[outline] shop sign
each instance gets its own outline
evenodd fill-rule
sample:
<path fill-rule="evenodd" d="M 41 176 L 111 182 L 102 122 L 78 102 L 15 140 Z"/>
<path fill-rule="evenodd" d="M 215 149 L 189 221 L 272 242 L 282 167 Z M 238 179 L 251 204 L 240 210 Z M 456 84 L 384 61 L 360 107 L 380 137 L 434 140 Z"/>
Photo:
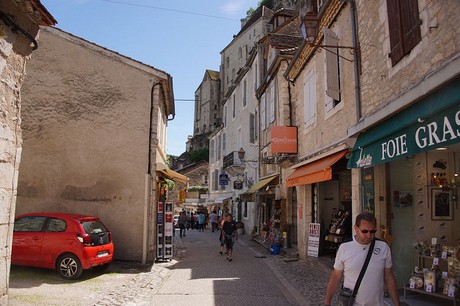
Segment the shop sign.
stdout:
<path fill-rule="evenodd" d="M 454 144 L 460 142 L 460 106 L 456 105 L 442 112 L 426 118 L 415 118 L 416 123 L 403 130 L 383 138 L 364 147 L 359 147 L 359 138 L 356 144 L 348 165 L 352 168 L 366 167 L 388 162 L 405 157 L 410 156 L 437 148 Z"/>
<path fill-rule="evenodd" d="M 321 224 L 319 223 L 310 223 L 309 226 L 308 250 L 308 256 L 318 257 L 319 253 L 320 236 L 321 232 Z"/>
<path fill-rule="evenodd" d="M 219 177 L 219 185 L 228 185 L 229 178 L 227 174 L 220 174 Z"/>
<path fill-rule="evenodd" d="M 233 188 L 233 189 L 238 190 L 244 189 L 243 188 L 243 182 L 241 181 L 234 181 Z"/>
<path fill-rule="evenodd" d="M 285 126 L 273 126 L 271 129 L 271 149 L 272 153 L 276 153 L 297 154 L 297 127 Z"/>

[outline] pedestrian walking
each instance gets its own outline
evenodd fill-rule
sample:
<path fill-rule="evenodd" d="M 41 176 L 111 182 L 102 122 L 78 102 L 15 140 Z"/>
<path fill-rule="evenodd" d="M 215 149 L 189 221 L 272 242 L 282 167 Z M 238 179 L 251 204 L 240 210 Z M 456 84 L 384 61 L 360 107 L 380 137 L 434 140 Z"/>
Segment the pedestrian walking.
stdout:
<path fill-rule="evenodd" d="M 225 243 L 227 251 L 227 260 L 231 262 L 233 260 L 232 259 L 234 240 L 237 241 L 238 239 L 238 235 L 236 225 L 231 214 L 228 214 L 227 219 L 223 224 L 222 235 L 222 237 L 225 241 Z"/>
<path fill-rule="evenodd" d="M 191 213 L 191 228 L 194 229 L 196 228 L 197 222 L 197 214 Z"/>
<path fill-rule="evenodd" d="M 189 230 L 190 228 L 191 221 L 191 217 L 190 212 L 187 212 L 186 215 L 187 219 L 186 224 L 186 230 Z"/>
<path fill-rule="evenodd" d="M 360 213 L 356 218 L 354 227 L 355 235 L 352 241 L 343 243 L 339 246 L 334 265 L 334 269 L 331 275 L 324 300 L 325 305 L 331 305 L 331 300 L 338 288 L 343 275 L 344 278 L 343 287 L 340 293 L 347 292 L 351 296 L 352 302 L 348 302 L 344 305 L 384 305 L 384 286 L 385 284 L 394 306 L 400 306 L 400 301 L 395 278 L 392 269 L 392 260 L 391 251 L 387 243 L 381 240 L 375 238 L 376 228 L 376 219 L 374 215 L 368 212 Z M 366 260 L 368 263 L 368 269 L 366 266 Z M 370 259 L 367 258 L 369 253 Z"/>
<path fill-rule="evenodd" d="M 204 232 L 204 230 L 205 216 L 203 212 L 200 212 L 197 217 L 198 224 L 198 228 L 200 232 Z"/>
<path fill-rule="evenodd" d="M 219 250 L 220 255 L 223 255 L 223 249 L 225 245 L 225 240 L 223 232 L 223 225 L 226 220 L 227 220 L 228 215 L 227 213 L 222 216 L 222 219 L 219 225 L 220 235 L 219 233 L 220 248 L 220 252 Z M 227 254 L 228 252 L 226 251 L 225 253 Z"/>
<path fill-rule="evenodd" d="M 180 232 L 180 236 L 181 238 L 186 236 L 185 229 L 186 224 L 187 220 L 187 219 L 186 215 L 184 211 L 182 211 L 178 219 L 178 223 Z"/>
<path fill-rule="evenodd" d="M 215 210 L 210 214 L 210 218 L 211 228 L 212 232 L 215 232 L 216 227 L 217 223 L 217 215 Z"/>

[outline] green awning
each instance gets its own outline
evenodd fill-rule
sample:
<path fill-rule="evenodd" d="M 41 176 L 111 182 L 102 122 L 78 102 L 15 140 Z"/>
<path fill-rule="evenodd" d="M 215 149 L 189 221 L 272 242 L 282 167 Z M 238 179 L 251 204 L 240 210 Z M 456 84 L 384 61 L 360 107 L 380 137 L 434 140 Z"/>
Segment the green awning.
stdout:
<path fill-rule="evenodd" d="M 393 116 L 384 122 L 370 129 L 359 136 L 352 151 L 348 164 L 348 168 L 367 167 L 420 153 L 460 142 L 460 79 L 458 79 L 410 107 Z"/>
<path fill-rule="evenodd" d="M 249 194 L 254 193 L 265 186 L 277 177 L 277 175 L 274 175 L 260 180 L 251 187 L 246 193 Z"/>

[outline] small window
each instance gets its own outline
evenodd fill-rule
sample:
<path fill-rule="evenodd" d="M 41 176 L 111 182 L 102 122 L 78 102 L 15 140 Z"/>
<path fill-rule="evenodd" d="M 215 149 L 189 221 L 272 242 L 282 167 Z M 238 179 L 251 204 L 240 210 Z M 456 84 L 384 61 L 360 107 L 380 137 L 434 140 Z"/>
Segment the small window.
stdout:
<path fill-rule="evenodd" d="M 64 220 L 53 218 L 51 218 L 49 222 L 47 227 L 46 232 L 63 232 L 66 230 L 67 226 L 66 222 Z"/>
<path fill-rule="evenodd" d="M 14 226 L 14 231 L 19 232 L 41 232 L 43 229 L 44 224 L 47 218 L 48 217 L 40 216 L 32 216 L 30 217 L 24 217 L 19 219 L 15 221 Z"/>

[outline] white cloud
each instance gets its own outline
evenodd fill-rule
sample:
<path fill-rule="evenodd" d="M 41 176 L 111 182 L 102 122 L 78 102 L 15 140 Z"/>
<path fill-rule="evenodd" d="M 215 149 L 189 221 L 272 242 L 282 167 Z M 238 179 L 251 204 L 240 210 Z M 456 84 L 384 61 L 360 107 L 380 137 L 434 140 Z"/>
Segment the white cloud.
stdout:
<path fill-rule="evenodd" d="M 225 3 L 221 6 L 222 11 L 226 14 L 233 15 L 241 15 L 241 13 L 246 13 L 247 10 L 251 7 L 251 3 L 249 3 L 254 1 L 240 0 L 230 0 Z"/>

